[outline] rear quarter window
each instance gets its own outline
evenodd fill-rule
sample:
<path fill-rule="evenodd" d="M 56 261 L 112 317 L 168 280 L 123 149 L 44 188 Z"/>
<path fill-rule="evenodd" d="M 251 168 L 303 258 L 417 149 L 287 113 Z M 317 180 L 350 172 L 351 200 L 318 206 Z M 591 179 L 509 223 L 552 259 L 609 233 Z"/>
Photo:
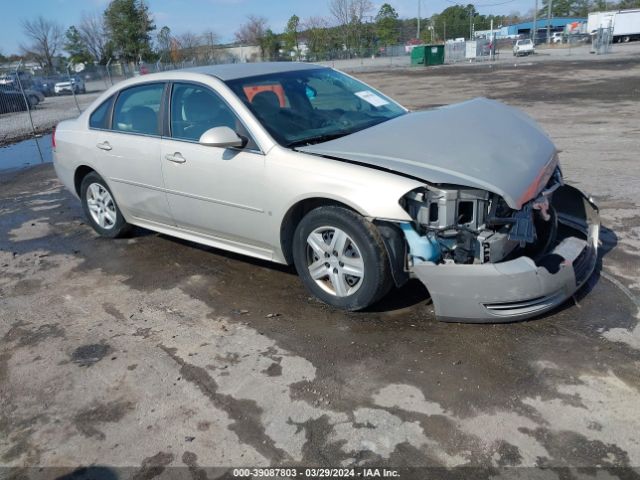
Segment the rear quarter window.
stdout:
<path fill-rule="evenodd" d="M 113 102 L 114 97 L 112 95 L 111 97 L 98 106 L 91 114 L 89 120 L 89 124 L 90 128 L 105 129 L 109 128 L 109 114 L 111 110 L 111 106 Z"/>

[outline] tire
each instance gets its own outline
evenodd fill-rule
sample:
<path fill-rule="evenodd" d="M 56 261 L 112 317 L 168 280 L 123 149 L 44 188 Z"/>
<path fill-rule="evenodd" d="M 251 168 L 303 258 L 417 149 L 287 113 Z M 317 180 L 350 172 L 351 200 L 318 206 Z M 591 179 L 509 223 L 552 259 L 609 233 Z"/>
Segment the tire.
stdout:
<path fill-rule="evenodd" d="M 116 203 L 112 193 L 104 180 L 95 172 L 91 172 L 83 178 L 80 189 L 82 206 L 89 223 L 95 231 L 103 237 L 112 238 L 119 238 L 124 236 L 131 230 L 131 226 L 127 223 Z M 101 216 L 100 212 L 104 212 Z"/>
<path fill-rule="evenodd" d="M 38 98 L 35 96 L 32 95 L 28 97 L 28 99 L 30 108 L 34 108 L 39 102 Z"/>
<path fill-rule="evenodd" d="M 389 262 L 383 240 L 376 227 L 358 214 L 345 208 L 336 206 L 318 207 L 310 212 L 301 220 L 295 231 L 293 242 L 293 256 L 296 269 L 304 284 L 311 293 L 325 303 L 335 307 L 351 311 L 361 310 L 373 304 L 383 297 L 391 288 L 392 282 Z M 361 272 L 361 275 L 350 275 L 344 271 L 348 268 L 350 272 Z M 315 263 L 316 276 L 312 276 L 311 270 Z M 342 247 L 333 244 L 334 240 L 342 243 Z"/>

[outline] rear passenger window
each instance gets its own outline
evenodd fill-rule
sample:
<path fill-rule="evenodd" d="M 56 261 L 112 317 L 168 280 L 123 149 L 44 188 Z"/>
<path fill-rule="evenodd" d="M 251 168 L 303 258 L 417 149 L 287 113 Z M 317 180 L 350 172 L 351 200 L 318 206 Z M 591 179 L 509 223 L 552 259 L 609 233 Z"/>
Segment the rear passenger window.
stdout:
<path fill-rule="evenodd" d="M 164 88 L 164 84 L 150 84 L 129 88 L 121 92 L 116 101 L 113 117 L 112 126 L 112 130 L 127 132 L 152 135 L 160 135 L 159 118 L 159 112 Z"/>
<path fill-rule="evenodd" d="M 95 109 L 90 116 L 89 123 L 90 128 L 104 129 L 108 128 L 108 122 L 109 114 L 114 97 L 112 96 Z"/>

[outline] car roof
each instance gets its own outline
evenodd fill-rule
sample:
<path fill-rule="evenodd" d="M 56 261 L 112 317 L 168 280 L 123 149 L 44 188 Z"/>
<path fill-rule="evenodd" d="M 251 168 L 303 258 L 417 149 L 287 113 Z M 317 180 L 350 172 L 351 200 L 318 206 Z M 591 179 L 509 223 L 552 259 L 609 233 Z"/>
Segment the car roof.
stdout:
<path fill-rule="evenodd" d="M 182 71 L 187 72 L 199 73 L 214 76 L 223 81 L 232 80 L 281 72 L 311 70 L 321 68 L 328 68 L 321 65 L 311 63 L 293 62 L 260 62 L 258 63 L 244 63 L 224 64 L 183 69 Z"/>

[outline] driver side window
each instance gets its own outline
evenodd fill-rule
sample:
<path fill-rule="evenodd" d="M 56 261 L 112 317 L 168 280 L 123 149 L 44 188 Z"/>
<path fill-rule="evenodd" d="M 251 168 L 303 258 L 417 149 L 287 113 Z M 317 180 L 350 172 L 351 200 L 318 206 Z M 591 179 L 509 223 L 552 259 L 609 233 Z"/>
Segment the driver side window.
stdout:
<path fill-rule="evenodd" d="M 257 149 L 257 145 L 251 138 L 244 126 L 226 103 L 215 93 L 206 87 L 194 84 L 182 83 L 175 83 L 172 88 L 170 110 L 170 125 L 172 138 L 198 142 L 202 134 L 211 128 L 225 126 L 230 128 L 248 140 L 246 148 Z"/>

